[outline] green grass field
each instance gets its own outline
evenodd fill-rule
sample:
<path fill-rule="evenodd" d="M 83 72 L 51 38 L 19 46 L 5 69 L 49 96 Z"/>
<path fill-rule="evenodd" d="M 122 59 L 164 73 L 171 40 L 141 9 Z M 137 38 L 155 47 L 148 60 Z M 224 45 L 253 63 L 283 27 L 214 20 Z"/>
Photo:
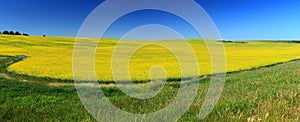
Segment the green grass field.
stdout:
<path fill-rule="evenodd" d="M 266 67 L 249 70 L 234 72 L 227 75 L 226 83 L 221 97 L 218 103 L 213 110 L 204 121 L 260 121 L 300 121 L 300 61 L 293 61 L 287 63 Z M 20 60 L 20 57 L 0 56 L 0 121 L 96 121 L 84 108 L 77 95 L 75 87 L 70 83 L 63 83 L 58 80 L 40 78 L 14 74 L 7 71 L 8 66 Z M 124 110 L 134 113 L 149 113 L 164 107 L 168 104 L 176 94 L 179 86 L 179 82 L 168 82 L 160 94 L 157 96 L 148 100 L 141 100 L 133 99 L 123 93 L 117 88 L 113 86 L 107 86 L 102 88 L 109 100 L 117 106 Z M 198 121 L 198 116 L 204 97 L 209 86 L 209 77 L 200 80 L 199 92 L 197 97 L 187 113 L 178 121 Z"/>

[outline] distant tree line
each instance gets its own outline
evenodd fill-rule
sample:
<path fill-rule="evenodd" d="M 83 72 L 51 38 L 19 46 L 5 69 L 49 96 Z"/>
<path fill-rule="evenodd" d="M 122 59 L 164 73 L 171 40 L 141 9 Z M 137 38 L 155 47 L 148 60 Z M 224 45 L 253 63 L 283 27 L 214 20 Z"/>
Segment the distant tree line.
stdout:
<path fill-rule="evenodd" d="M 13 35 L 19 35 L 28 36 L 30 35 L 26 33 L 22 33 L 22 35 L 20 32 L 16 31 L 17 32 L 9 31 L 6 30 L 2 32 L 0 30 L 0 34 Z"/>

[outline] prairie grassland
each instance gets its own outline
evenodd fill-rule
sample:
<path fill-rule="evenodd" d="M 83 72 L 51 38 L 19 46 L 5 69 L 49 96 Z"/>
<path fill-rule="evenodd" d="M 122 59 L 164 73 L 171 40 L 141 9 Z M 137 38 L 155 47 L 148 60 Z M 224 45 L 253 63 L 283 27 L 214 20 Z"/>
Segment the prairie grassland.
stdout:
<path fill-rule="evenodd" d="M 8 70 L 16 73 L 39 77 L 47 77 L 59 79 L 72 79 L 72 59 L 74 42 L 75 38 L 55 37 L 32 37 L 16 36 L 0 35 L 0 54 L 5 55 L 25 55 L 30 57 L 27 60 L 19 62 L 10 66 Z M 290 43 L 268 42 L 248 42 L 246 43 L 224 43 L 226 51 L 227 65 L 226 71 L 236 71 L 244 69 L 248 69 L 276 63 L 279 62 L 284 62 L 300 58 L 300 44 Z M 145 46 L 137 50 L 130 59 L 129 66 L 130 77 L 134 80 L 141 81 L 145 81 L 149 80 L 149 71 L 153 66 L 158 65 L 164 68 L 168 79 L 175 79 L 181 77 L 181 71 L 177 56 L 188 59 L 190 58 L 183 53 L 175 56 L 171 51 L 161 46 L 153 44 L 155 45 L 151 45 Z M 107 82 L 113 80 L 112 69 L 111 67 L 112 55 L 119 41 L 110 39 L 101 39 L 97 49 L 96 58 L 96 72 L 99 81 Z M 199 64 L 200 71 L 200 75 L 207 75 L 211 74 L 211 67 L 209 53 L 204 42 L 200 40 L 191 40 L 188 41 L 195 53 Z M 122 45 L 129 49 L 137 44 L 146 43 L 143 41 L 126 41 Z M 178 44 L 177 46 L 179 51 L 184 52 L 189 51 Z M 177 41 L 165 41 L 168 43 L 175 45 L 179 42 Z M 120 65 L 119 70 L 126 70 L 126 67 Z M 84 39 L 87 41 L 97 41 L 97 39 Z M 81 60 L 85 60 L 84 55 Z M 213 42 L 216 43 L 223 43 L 221 42 Z"/>

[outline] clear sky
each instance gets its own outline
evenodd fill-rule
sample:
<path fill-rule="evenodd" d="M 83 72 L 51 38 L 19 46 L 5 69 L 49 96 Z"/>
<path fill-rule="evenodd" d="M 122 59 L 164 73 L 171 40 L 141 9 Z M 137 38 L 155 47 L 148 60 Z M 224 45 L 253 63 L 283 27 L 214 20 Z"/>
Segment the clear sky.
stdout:
<path fill-rule="evenodd" d="M 197 3 L 204 8 L 214 21 L 221 35 L 224 39 L 239 40 L 260 40 L 264 39 L 283 40 L 300 40 L 300 0 L 197 0 Z M 1 0 L 0 9 L 0 31 L 8 30 L 24 32 L 33 35 L 66 36 L 76 36 L 79 29 L 82 23 L 91 11 L 104 1 L 100 0 Z M 164 12 L 151 10 L 146 10 L 129 14 L 124 17 L 119 19 L 111 28 L 105 36 L 109 38 L 119 38 L 121 34 L 137 26 L 153 23 L 171 26 L 178 29 L 176 30 L 189 38 L 198 38 L 194 33 L 190 26 L 179 18 Z"/>

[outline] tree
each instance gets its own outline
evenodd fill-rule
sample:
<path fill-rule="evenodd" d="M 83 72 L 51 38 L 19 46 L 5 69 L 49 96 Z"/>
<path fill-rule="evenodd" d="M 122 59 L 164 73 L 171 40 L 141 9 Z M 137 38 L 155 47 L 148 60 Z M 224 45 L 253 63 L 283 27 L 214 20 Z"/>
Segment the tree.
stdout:
<path fill-rule="evenodd" d="M 3 34 L 9 34 L 9 32 L 7 31 L 3 31 Z"/>
<path fill-rule="evenodd" d="M 16 31 L 15 34 L 16 35 L 22 35 L 20 32 Z"/>
<path fill-rule="evenodd" d="M 21 34 L 24 36 L 30 36 L 26 33 Z"/>
<path fill-rule="evenodd" d="M 42 37 L 46 37 L 46 35 L 42 35 Z"/>
<path fill-rule="evenodd" d="M 3 34 L 1 32 L 0 30 L 0 34 Z"/>
<path fill-rule="evenodd" d="M 14 35 L 16 34 L 12 31 L 10 31 L 9 33 L 10 35 Z"/>

